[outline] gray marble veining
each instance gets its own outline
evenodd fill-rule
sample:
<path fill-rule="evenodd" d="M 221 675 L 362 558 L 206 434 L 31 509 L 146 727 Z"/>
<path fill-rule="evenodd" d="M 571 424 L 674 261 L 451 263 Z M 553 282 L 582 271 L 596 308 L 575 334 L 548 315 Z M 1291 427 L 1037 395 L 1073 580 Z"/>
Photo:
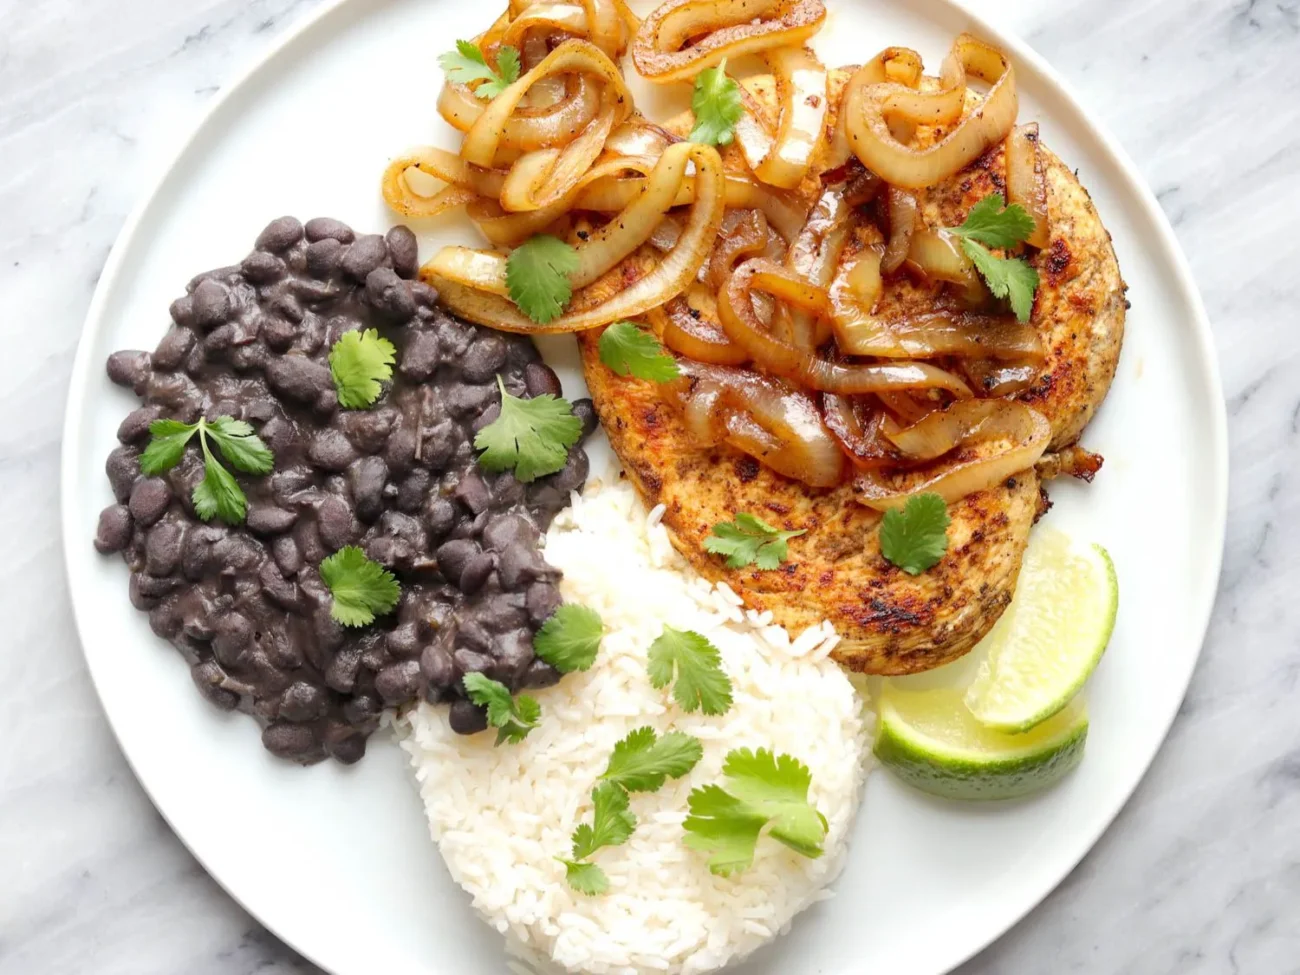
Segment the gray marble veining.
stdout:
<path fill-rule="evenodd" d="M 1086 105 L 1118 136 L 1160 198 L 1190 259 L 1214 326 L 1230 409 L 1232 473 L 1228 544 L 1218 604 L 1200 668 L 1171 736 L 1132 802 L 1086 860 L 1030 917 L 961 970 L 964 974 L 1039 973 L 1283 975 L 1300 971 L 1300 607 L 1294 593 L 1300 577 L 1300 333 L 1295 299 L 1300 252 L 1300 2 L 1291 0 L 1167 0 L 1138 4 L 1109 0 L 979 0 L 980 11 L 1022 35 L 1078 88 Z M 321 0 L 0 0 L 0 326 L 8 347 L 0 414 L 22 420 L 0 424 L 1 601 L 7 637 L 0 670 L 0 974 L 237 975 L 316 972 L 236 906 L 198 867 L 144 797 L 112 739 L 87 679 L 73 632 L 58 548 L 57 457 L 68 372 L 90 293 L 123 219 L 180 133 L 225 79 Z"/>

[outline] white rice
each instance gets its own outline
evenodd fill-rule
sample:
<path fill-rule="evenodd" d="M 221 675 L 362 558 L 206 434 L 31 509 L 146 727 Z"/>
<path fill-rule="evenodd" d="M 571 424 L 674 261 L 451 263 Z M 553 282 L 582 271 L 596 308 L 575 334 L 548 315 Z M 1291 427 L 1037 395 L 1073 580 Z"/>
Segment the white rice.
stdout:
<path fill-rule="evenodd" d="M 398 735 L 410 755 L 433 835 L 453 877 L 472 896 L 474 907 L 510 941 L 512 971 L 561 970 L 598 973 L 707 972 L 746 955 L 784 931 L 796 913 L 818 900 L 841 867 L 870 752 L 863 699 L 828 655 L 837 639 L 829 623 L 810 629 L 794 640 L 765 613 L 748 610 L 727 586 L 710 587 L 672 548 L 660 521 L 662 507 L 647 514 L 629 485 L 595 487 L 558 517 L 547 538 L 546 558 L 564 572 L 563 596 L 599 611 L 608 630 L 595 666 L 535 695 L 543 707 L 542 723 L 522 744 L 494 747 L 491 733 L 465 738 L 449 730 L 445 708 L 421 706 L 397 721 Z M 765 747 L 797 756 L 812 769 L 812 799 L 830 823 L 823 858 L 808 859 L 763 836 L 752 868 L 728 880 L 710 874 L 704 855 L 685 848 L 682 827 L 691 788 L 720 780 L 725 753 L 737 747 Z M 610 878 L 611 890 L 592 898 L 570 890 L 556 857 L 569 855 L 572 829 L 591 815 L 590 792 L 618 739 L 644 724 L 693 734 L 703 742 L 704 756 L 692 773 L 652 794 L 631 796 L 638 825 L 628 844 L 600 850 L 594 858 Z M 666 625 L 699 631 L 717 646 L 733 684 L 734 704 L 721 718 L 685 714 L 647 681 L 645 651 Z"/>

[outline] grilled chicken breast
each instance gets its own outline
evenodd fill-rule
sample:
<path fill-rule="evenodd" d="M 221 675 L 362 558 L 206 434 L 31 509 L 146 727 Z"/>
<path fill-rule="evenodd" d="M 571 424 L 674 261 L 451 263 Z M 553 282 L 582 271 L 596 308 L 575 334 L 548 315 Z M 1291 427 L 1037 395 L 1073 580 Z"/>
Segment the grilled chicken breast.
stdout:
<path fill-rule="evenodd" d="M 851 484 L 820 491 L 780 476 L 750 457 L 728 447 L 704 448 L 693 443 L 662 386 L 614 374 L 598 360 L 598 330 L 579 335 L 586 379 L 605 430 L 626 471 L 648 506 L 665 504 L 664 522 L 676 547 L 708 579 L 727 583 L 751 608 L 771 610 L 776 621 L 795 631 L 828 618 L 843 638 L 835 657 L 853 670 L 878 674 L 907 674 L 940 666 L 967 652 L 992 626 L 1011 599 L 1028 535 L 1040 503 L 1038 477 L 1032 469 L 950 506 L 949 552 L 933 569 L 911 577 L 879 554 L 878 516 L 855 501 Z M 1124 290 L 1110 240 L 1084 188 L 1054 155 L 1044 154 L 1052 242 L 1033 259 L 1042 277 L 1032 320 L 1048 350 L 1041 376 L 1021 398 L 1046 415 L 1052 426 L 1052 450 L 1074 442 L 1104 397 L 1115 371 L 1123 329 Z M 806 531 L 789 543 L 789 559 L 777 570 L 732 569 L 702 547 L 714 524 L 732 520 L 737 512 L 751 512 L 784 529 Z M 993 192 L 1005 192 L 1005 168 L 1000 147 L 944 183 L 918 194 L 925 220 L 931 226 L 958 226 L 974 203 Z M 608 290 L 583 296 L 592 305 L 647 273 L 659 256 L 648 248 L 593 287 Z M 881 301 L 895 311 L 930 306 L 939 287 L 903 280 L 890 283 Z M 774 105 L 769 79 L 746 83 L 762 103 Z M 834 102 L 849 72 L 832 72 Z M 683 134 L 692 126 L 687 118 L 667 128 Z M 875 228 L 862 229 L 854 245 L 862 247 Z M 724 155 L 731 165 L 743 165 L 732 146 Z M 938 135 L 922 129 L 916 138 L 920 145 Z M 817 180 L 809 180 L 805 192 L 818 192 Z M 994 443 L 976 446 L 975 451 L 997 449 Z"/>

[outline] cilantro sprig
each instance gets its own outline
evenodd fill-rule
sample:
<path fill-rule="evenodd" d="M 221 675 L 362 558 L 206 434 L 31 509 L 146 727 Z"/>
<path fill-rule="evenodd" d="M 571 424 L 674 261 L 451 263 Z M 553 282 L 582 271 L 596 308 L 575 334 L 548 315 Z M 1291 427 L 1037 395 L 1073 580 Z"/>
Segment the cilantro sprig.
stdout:
<path fill-rule="evenodd" d="M 383 391 L 382 383 L 392 379 L 392 367 L 395 362 L 396 350 L 392 343 L 381 337 L 375 329 L 346 331 L 334 344 L 329 355 L 329 363 L 340 405 L 348 409 L 364 409 L 374 404 Z"/>
<path fill-rule="evenodd" d="M 150 426 L 151 439 L 141 457 L 140 468 L 145 476 L 155 476 L 170 470 L 180 462 L 190 441 L 198 433 L 205 466 L 204 479 L 193 489 L 192 499 L 196 513 L 205 522 L 217 517 L 231 525 L 240 525 L 246 517 L 247 499 L 236 479 L 215 457 L 209 443 L 215 443 L 222 457 L 237 470 L 248 474 L 263 475 L 270 472 L 274 463 L 273 455 L 248 423 L 223 415 L 210 422 L 201 417 L 196 423 L 188 424 L 172 419 L 155 420 Z"/>
<path fill-rule="evenodd" d="M 882 555 L 890 562 L 912 575 L 917 575 L 931 568 L 941 560 L 948 547 L 947 531 L 950 521 L 946 504 L 940 494 L 924 493 L 910 498 L 902 510 L 893 509 L 886 511 L 881 524 L 879 538 Z"/>
<path fill-rule="evenodd" d="M 481 49 L 472 41 L 456 40 L 456 50 L 447 52 L 439 56 L 439 64 L 452 82 L 467 85 L 482 81 L 474 90 L 476 97 L 487 100 L 495 97 L 519 78 L 521 65 L 518 49 L 508 45 L 498 48 L 496 56 L 496 69 L 489 65 Z"/>
<path fill-rule="evenodd" d="M 570 858 L 557 858 L 566 866 L 566 880 L 575 890 L 588 895 L 604 894 L 609 888 L 608 877 L 599 866 L 588 861 L 601 847 L 621 845 L 632 835 L 637 821 L 629 809 L 629 792 L 656 792 L 668 778 L 678 779 L 690 772 L 702 757 L 703 749 L 699 740 L 683 733 L 669 732 L 660 736 L 648 725 L 632 731 L 616 744 L 601 779 L 592 792 L 593 822 L 580 824 L 572 834 L 572 852 Z"/>
<path fill-rule="evenodd" d="M 601 362 L 618 375 L 625 377 L 630 375 L 636 378 L 660 383 L 675 380 L 680 374 L 680 369 L 675 358 L 667 352 L 653 334 L 628 321 L 620 321 L 612 324 L 602 334 L 599 341 L 599 354 Z"/>
<path fill-rule="evenodd" d="M 601 616 L 593 610 L 577 604 L 563 604 L 542 625 L 536 634 L 533 642 L 535 655 L 562 673 L 589 670 L 595 661 L 605 629 Z"/>
<path fill-rule="evenodd" d="M 722 667 L 719 651 L 702 635 L 693 631 L 680 631 L 666 625 L 662 634 L 649 647 L 647 656 L 648 672 L 652 686 L 659 690 L 673 683 L 672 696 L 679 706 L 688 713 L 699 711 L 712 716 L 724 714 L 732 705 L 732 683 Z"/>
<path fill-rule="evenodd" d="M 506 283 L 510 298 L 523 313 L 539 324 L 547 324 L 562 314 L 572 297 L 572 286 L 568 276 L 579 268 L 579 259 L 576 249 L 558 237 L 539 233 L 512 250 L 506 260 Z"/>
<path fill-rule="evenodd" d="M 480 451 L 479 462 L 486 470 L 496 473 L 511 469 L 519 481 L 529 483 L 539 477 L 555 473 L 565 466 L 569 450 L 581 437 L 582 424 L 568 401 L 548 393 L 527 400 L 508 394 L 499 375 L 497 379 L 501 397 L 501 409 L 498 417 L 479 431 L 473 445 Z"/>
<path fill-rule="evenodd" d="M 996 193 L 982 199 L 971 209 L 962 225 L 945 229 L 960 239 L 963 250 L 979 272 L 996 298 L 1008 300 L 1019 322 L 1027 322 L 1031 316 L 1039 278 L 1037 271 L 1022 258 L 996 256 L 987 247 L 1008 249 L 1018 246 L 1032 234 L 1035 225 L 1032 217 L 1018 203 L 1006 207 L 1003 195 Z"/>
<path fill-rule="evenodd" d="M 710 872 L 727 877 L 751 866 L 759 838 L 766 827 L 769 836 L 807 858 L 821 857 L 828 823 L 808 798 L 812 772 L 795 757 L 766 750 L 736 749 L 727 754 L 723 768 L 727 788 L 714 784 L 692 790 L 688 800 L 689 814 L 683 825 L 688 847 L 708 854 Z"/>
<path fill-rule="evenodd" d="M 378 616 L 385 615 L 395 608 L 400 597 L 400 586 L 394 575 L 378 563 L 369 559 L 360 547 L 347 545 L 321 561 L 318 572 L 332 596 L 331 617 L 344 626 L 355 627 L 369 625 Z"/>
<path fill-rule="evenodd" d="M 533 698 L 524 694 L 514 698 L 505 685 L 477 672 L 471 672 L 464 675 L 462 682 L 470 700 L 475 704 L 486 708 L 488 723 L 498 730 L 496 745 L 520 743 L 538 724 L 541 716 L 541 705 Z"/>
<path fill-rule="evenodd" d="M 733 141 L 735 127 L 744 113 L 739 84 L 725 74 L 726 58 L 716 67 L 703 70 L 695 79 L 692 100 L 692 109 L 697 120 L 689 136 L 689 141 L 711 145 L 727 145 Z"/>
<path fill-rule="evenodd" d="M 781 531 L 753 514 L 738 512 L 733 522 L 722 522 L 713 526 L 710 537 L 705 540 L 704 549 L 711 553 L 725 556 L 728 568 L 738 569 L 753 565 L 764 571 L 776 570 L 788 555 L 788 540 L 805 534 L 806 530 Z"/>

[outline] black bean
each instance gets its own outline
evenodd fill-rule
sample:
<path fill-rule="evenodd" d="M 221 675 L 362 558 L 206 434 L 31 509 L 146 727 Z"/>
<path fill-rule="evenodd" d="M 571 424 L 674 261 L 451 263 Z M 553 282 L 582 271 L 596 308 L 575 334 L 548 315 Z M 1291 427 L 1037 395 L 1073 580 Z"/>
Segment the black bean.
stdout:
<path fill-rule="evenodd" d="M 403 376 L 417 382 L 424 382 L 434 373 L 441 361 L 439 340 L 437 334 L 430 330 L 421 330 L 409 335 L 400 360 L 399 370 Z"/>
<path fill-rule="evenodd" d="M 145 382 L 148 378 L 151 366 L 151 358 L 148 352 L 134 350 L 114 352 L 107 360 L 107 375 L 115 385 L 133 388 Z"/>
<path fill-rule="evenodd" d="M 303 558 L 309 564 L 317 564 L 331 552 L 322 541 L 316 522 L 312 520 L 300 520 L 294 531 L 294 537 Z"/>
<path fill-rule="evenodd" d="M 450 728 L 456 733 L 463 735 L 471 735 L 481 732 L 487 728 L 488 724 L 486 709 L 473 704 L 467 700 L 456 700 L 451 705 L 448 716 Z"/>
<path fill-rule="evenodd" d="M 152 423 L 161 417 L 163 411 L 161 406 L 155 405 L 141 406 L 127 415 L 120 424 L 117 431 L 117 439 L 124 444 L 137 443 L 147 438 L 149 434 L 149 428 Z"/>
<path fill-rule="evenodd" d="M 499 336 L 488 334 L 475 340 L 470 346 L 460 364 L 464 378 L 472 383 L 485 383 L 492 380 L 505 363 L 507 351 L 506 341 Z"/>
<path fill-rule="evenodd" d="M 345 765 L 352 765 L 364 757 L 366 749 L 366 738 L 364 733 L 339 724 L 337 727 L 344 730 L 334 731 L 334 726 L 328 729 L 323 742 L 326 752 L 337 761 Z"/>
<path fill-rule="evenodd" d="M 500 403 L 492 403 L 483 410 L 470 424 L 470 428 L 471 432 L 477 434 L 482 428 L 487 426 L 500 417 Z"/>
<path fill-rule="evenodd" d="M 501 584 L 508 589 L 514 589 L 546 575 L 549 569 L 538 551 L 530 545 L 517 542 L 506 547 L 497 560 Z"/>
<path fill-rule="evenodd" d="M 332 238 L 327 238 L 309 244 L 305 253 L 306 270 L 315 277 L 324 279 L 329 277 L 337 266 L 343 251 L 343 245 L 338 241 Z"/>
<path fill-rule="evenodd" d="M 269 386 L 280 395 L 301 403 L 314 403 L 322 393 L 333 388 L 333 379 L 328 367 L 304 356 L 289 355 L 272 361 L 267 367 L 266 378 Z"/>
<path fill-rule="evenodd" d="M 467 566 L 480 552 L 478 545 L 474 542 L 466 539 L 459 539 L 444 543 L 437 550 L 435 555 L 440 571 L 445 579 L 456 584 Z"/>
<path fill-rule="evenodd" d="M 444 648 L 435 644 L 430 644 L 423 649 L 420 659 L 421 674 L 428 683 L 439 689 L 447 689 L 455 678 L 455 668 L 453 660 Z"/>
<path fill-rule="evenodd" d="M 524 688 L 537 689 L 553 686 L 559 682 L 561 675 L 553 666 L 540 659 L 534 659 L 527 667 L 519 681 L 520 686 Z"/>
<path fill-rule="evenodd" d="M 431 470 L 440 472 L 445 471 L 456 457 L 459 448 L 463 442 L 464 436 L 459 426 L 448 418 L 439 422 L 425 432 L 421 455 L 423 463 Z"/>
<path fill-rule="evenodd" d="M 222 686 L 228 678 L 218 665 L 210 660 L 195 665 L 191 670 L 191 677 L 203 696 L 211 703 L 223 711 L 233 711 L 239 703 L 239 696 Z"/>
<path fill-rule="evenodd" d="M 372 630 L 361 636 L 358 645 L 361 649 L 361 661 L 363 668 L 375 674 L 392 662 L 387 649 L 383 634 Z"/>
<path fill-rule="evenodd" d="M 527 589 L 526 604 L 530 619 L 534 624 L 539 625 L 552 616 L 563 602 L 557 589 L 551 582 L 541 581 L 530 584 Z"/>
<path fill-rule="evenodd" d="M 487 597 L 477 606 L 476 611 L 487 626 L 496 632 L 504 632 L 525 627 L 529 621 L 529 614 L 526 608 L 526 595 L 521 592 L 500 592 Z"/>
<path fill-rule="evenodd" d="M 584 451 L 575 450 L 570 452 L 564 467 L 550 478 L 553 485 L 559 490 L 566 492 L 581 489 L 585 482 L 589 471 L 589 461 Z"/>
<path fill-rule="evenodd" d="M 132 604 L 135 608 L 147 611 L 155 607 L 160 599 L 174 590 L 178 584 L 177 580 L 170 576 L 157 577 L 140 572 L 133 572 L 130 579 L 129 593 Z"/>
<path fill-rule="evenodd" d="M 355 725 L 364 725 L 377 719 L 382 709 L 377 699 L 368 695 L 359 695 L 343 705 L 342 712 L 345 719 Z"/>
<path fill-rule="evenodd" d="M 364 282 L 370 273 L 387 259 L 387 249 L 383 237 L 376 235 L 362 235 L 349 246 L 340 263 L 341 270 L 349 277 L 358 282 Z"/>
<path fill-rule="evenodd" d="M 254 630 L 248 618 L 238 612 L 228 612 L 218 616 L 215 621 L 215 633 L 212 643 L 214 655 L 219 663 L 229 669 L 242 665 L 244 653 L 251 643 Z"/>
<path fill-rule="evenodd" d="M 335 551 L 351 543 L 356 535 L 357 529 L 350 507 L 344 499 L 336 496 L 328 496 L 321 501 L 316 509 L 318 528 L 321 540 L 327 548 Z"/>
<path fill-rule="evenodd" d="M 324 679 L 328 686 L 341 693 L 351 693 L 354 689 L 361 664 L 360 651 L 354 648 L 345 648 L 334 656 L 325 672 Z"/>
<path fill-rule="evenodd" d="M 327 420 L 337 411 L 339 404 L 337 393 L 334 389 L 327 389 L 320 394 L 313 406 L 313 413 L 321 420 Z"/>
<path fill-rule="evenodd" d="M 246 572 L 256 568 L 264 557 L 264 549 L 259 543 L 245 535 L 236 533 L 225 535 L 212 545 L 212 557 L 223 570 L 233 572 Z"/>
<path fill-rule="evenodd" d="M 344 435 L 352 445 L 364 454 L 373 454 L 382 450 L 389 432 L 397 421 L 397 411 L 386 407 L 376 407 L 368 410 L 346 410 L 339 414 L 337 422 Z"/>
<path fill-rule="evenodd" d="M 400 625 L 387 634 L 386 639 L 387 650 L 391 656 L 401 658 L 416 656 L 420 649 L 420 641 L 416 623 L 408 622 Z"/>
<path fill-rule="evenodd" d="M 137 524 L 146 528 L 154 524 L 166 511 L 172 499 L 172 492 L 166 481 L 157 477 L 139 479 L 132 489 L 129 504 L 131 513 Z"/>
<path fill-rule="evenodd" d="M 262 592 L 265 597 L 286 611 L 295 612 L 301 608 L 299 588 L 292 582 L 287 580 L 273 561 L 266 561 L 259 571 L 259 580 Z"/>
<path fill-rule="evenodd" d="M 479 653 L 487 653 L 492 647 L 492 635 L 479 619 L 470 619 L 461 623 L 460 628 L 456 630 L 456 643 L 467 650 L 473 650 Z"/>
<path fill-rule="evenodd" d="M 297 522 L 298 515 L 296 511 L 284 509 L 274 505 L 256 503 L 249 506 L 246 517 L 246 523 L 249 530 L 258 535 L 275 535 L 289 530 Z"/>
<path fill-rule="evenodd" d="M 485 385 L 456 384 L 447 391 L 444 401 L 449 412 L 454 416 L 462 418 L 478 414 L 490 404 L 499 402 L 499 392 L 495 384 Z"/>
<path fill-rule="evenodd" d="M 119 552 L 131 544 L 131 513 L 125 505 L 111 504 L 99 513 L 99 524 L 95 531 L 95 548 L 107 556 L 111 552 Z"/>
<path fill-rule="evenodd" d="M 305 681 L 299 680 L 290 685 L 282 694 L 279 705 L 279 714 L 282 719 L 298 723 L 310 721 L 323 716 L 328 708 L 328 702 L 325 692 L 319 687 Z"/>
<path fill-rule="evenodd" d="M 348 225 L 336 219 L 328 218 L 315 218 L 308 221 L 305 227 L 305 231 L 308 241 L 317 242 L 326 239 L 333 239 L 343 244 L 350 244 L 355 238 L 355 233 Z"/>
<path fill-rule="evenodd" d="M 136 480 L 140 476 L 139 465 L 139 451 L 133 446 L 119 446 L 110 453 L 106 461 L 105 468 L 113 493 L 119 503 L 125 503 L 129 498 Z"/>
<path fill-rule="evenodd" d="M 404 474 L 411 466 L 415 458 L 416 442 L 416 433 L 414 428 L 403 420 L 390 434 L 386 443 L 383 456 L 392 474 Z"/>
<path fill-rule="evenodd" d="M 482 532 L 482 542 L 489 549 L 499 553 L 507 546 L 521 540 L 531 541 L 536 538 L 536 532 L 526 518 L 511 512 L 492 516 Z"/>
<path fill-rule="evenodd" d="M 165 370 L 174 370 L 180 367 L 193 346 L 195 339 L 194 333 L 190 329 L 173 327 L 160 341 L 152 356 L 152 363 L 155 368 Z"/>
<path fill-rule="evenodd" d="M 274 314 L 292 323 L 299 324 L 303 323 L 306 315 L 305 311 L 297 297 L 293 294 L 285 292 L 280 292 L 269 302 L 269 311 Z"/>
<path fill-rule="evenodd" d="M 487 484 L 476 470 L 471 469 L 461 478 L 452 495 L 471 512 L 476 515 L 491 506 L 492 498 Z"/>
<path fill-rule="evenodd" d="M 392 268 L 380 267 L 370 272 L 366 279 L 366 296 L 372 307 L 389 319 L 398 323 L 403 323 L 415 316 L 416 304 L 409 285 Z"/>
<path fill-rule="evenodd" d="M 459 582 L 459 589 L 468 596 L 472 595 L 482 588 L 495 566 L 495 557 L 489 553 L 481 553 L 471 559 L 462 572 Z"/>
<path fill-rule="evenodd" d="M 285 577 L 296 575 L 303 565 L 303 559 L 296 543 L 292 537 L 282 537 L 276 539 L 272 545 L 272 559 Z"/>
<path fill-rule="evenodd" d="M 515 630 L 502 634 L 496 641 L 493 648 L 497 664 L 498 679 L 513 687 L 518 685 L 534 658 L 531 635 L 528 630 Z"/>
<path fill-rule="evenodd" d="M 340 430 L 330 427 L 318 431 L 312 439 L 307 450 L 309 459 L 321 469 L 333 472 L 344 472 L 357 458 L 356 450 Z"/>
<path fill-rule="evenodd" d="M 254 251 L 241 263 L 241 268 L 245 276 L 249 281 L 259 284 L 268 284 L 278 280 L 285 275 L 286 269 L 285 262 L 274 254 L 264 251 Z"/>
<path fill-rule="evenodd" d="M 265 748 L 277 757 L 302 761 L 308 761 L 318 748 L 311 726 L 284 722 L 274 722 L 265 728 L 262 735 L 262 741 Z"/>
<path fill-rule="evenodd" d="M 213 328 L 227 321 L 233 307 L 232 295 L 227 287 L 218 281 L 208 278 L 199 283 L 192 295 L 194 324 L 202 328 Z"/>
<path fill-rule="evenodd" d="M 384 703 L 391 706 L 412 699 L 418 691 L 420 680 L 420 666 L 417 660 L 405 660 L 388 666 L 377 673 L 375 680 L 375 688 Z"/>
<path fill-rule="evenodd" d="M 436 304 L 438 300 L 438 293 L 436 289 L 424 282 L 415 280 L 412 284 L 412 292 L 419 304 L 423 306 L 431 312 L 436 310 Z"/>
<path fill-rule="evenodd" d="M 490 676 L 494 672 L 495 659 L 488 654 L 461 647 L 453 653 L 453 661 L 458 672 L 463 676 L 470 673 L 480 673 Z"/>
<path fill-rule="evenodd" d="M 227 530 L 219 524 L 198 525 L 192 527 L 186 533 L 182 556 L 181 570 L 185 578 L 195 583 L 204 577 L 215 561 L 212 554 L 214 544 L 224 536 Z"/>
<path fill-rule="evenodd" d="M 372 522 L 378 518 L 383 509 L 382 491 L 388 476 L 388 467 L 381 457 L 368 456 L 357 459 L 348 468 L 348 481 L 358 517 L 363 521 Z"/>
<path fill-rule="evenodd" d="M 173 301 L 169 307 L 169 313 L 172 319 L 177 325 L 182 326 L 182 330 L 186 330 L 193 325 L 193 310 L 191 298 L 188 294 Z"/>
<path fill-rule="evenodd" d="M 495 504 L 498 509 L 516 505 L 524 501 L 526 494 L 526 488 L 524 484 L 517 480 L 513 472 L 507 471 L 496 476 L 492 482 L 491 489 Z"/>
<path fill-rule="evenodd" d="M 419 511 L 422 507 L 431 482 L 429 471 L 423 468 L 416 468 L 400 480 L 396 497 L 396 506 L 401 512 L 411 513 Z"/>
<path fill-rule="evenodd" d="M 273 221 L 260 233 L 255 244 L 258 249 L 281 253 L 302 239 L 304 229 L 299 220 L 290 216 L 284 216 Z"/>
<path fill-rule="evenodd" d="M 415 234 L 406 226 L 398 225 L 390 229 L 385 237 L 388 250 L 394 269 L 404 278 L 414 278 L 419 266 L 418 244 Z"/>
<path fill-rule="evenodd" d="M 480 536 L 489 519 L 489 512 L 484 511 L 471 519 L 463 518 L 458 521 L 450 533 L 450 537 L 454 539 L 473 539 Z"/>
<path fill-rule="evenodd" d="M 532 362 L 525 367 L 524 374 L 525 383 L 530 397 L 535 397 L 545 394 L 560 395 L 562 390 L 558 376 L 550 367 L 541 362 Z"/>
<path fill-rule="evenodd" d="M 512 335 L 508 338 L 507 365 L 513 368 L 521 369 L 531 363 L 539 360 L 540 356 L 533 342 L 523 336 Z"/>
<path fill-rule="evenodd" d="M 582 439 L 586 439 L 597 429 L 599 422 L 593 402 L 590 398 L 583 398 L 573 402 L 571 406 L 572 412 L 582 422 Z"/>
<path fill-rule="evenodd" d="M 439 540 L 445 536 L 455 522 L 457 514 L 455 504 L 443 497 L 431 497 L 425 507 L 424 512 L 424 523 L 430 539 Z"/>

